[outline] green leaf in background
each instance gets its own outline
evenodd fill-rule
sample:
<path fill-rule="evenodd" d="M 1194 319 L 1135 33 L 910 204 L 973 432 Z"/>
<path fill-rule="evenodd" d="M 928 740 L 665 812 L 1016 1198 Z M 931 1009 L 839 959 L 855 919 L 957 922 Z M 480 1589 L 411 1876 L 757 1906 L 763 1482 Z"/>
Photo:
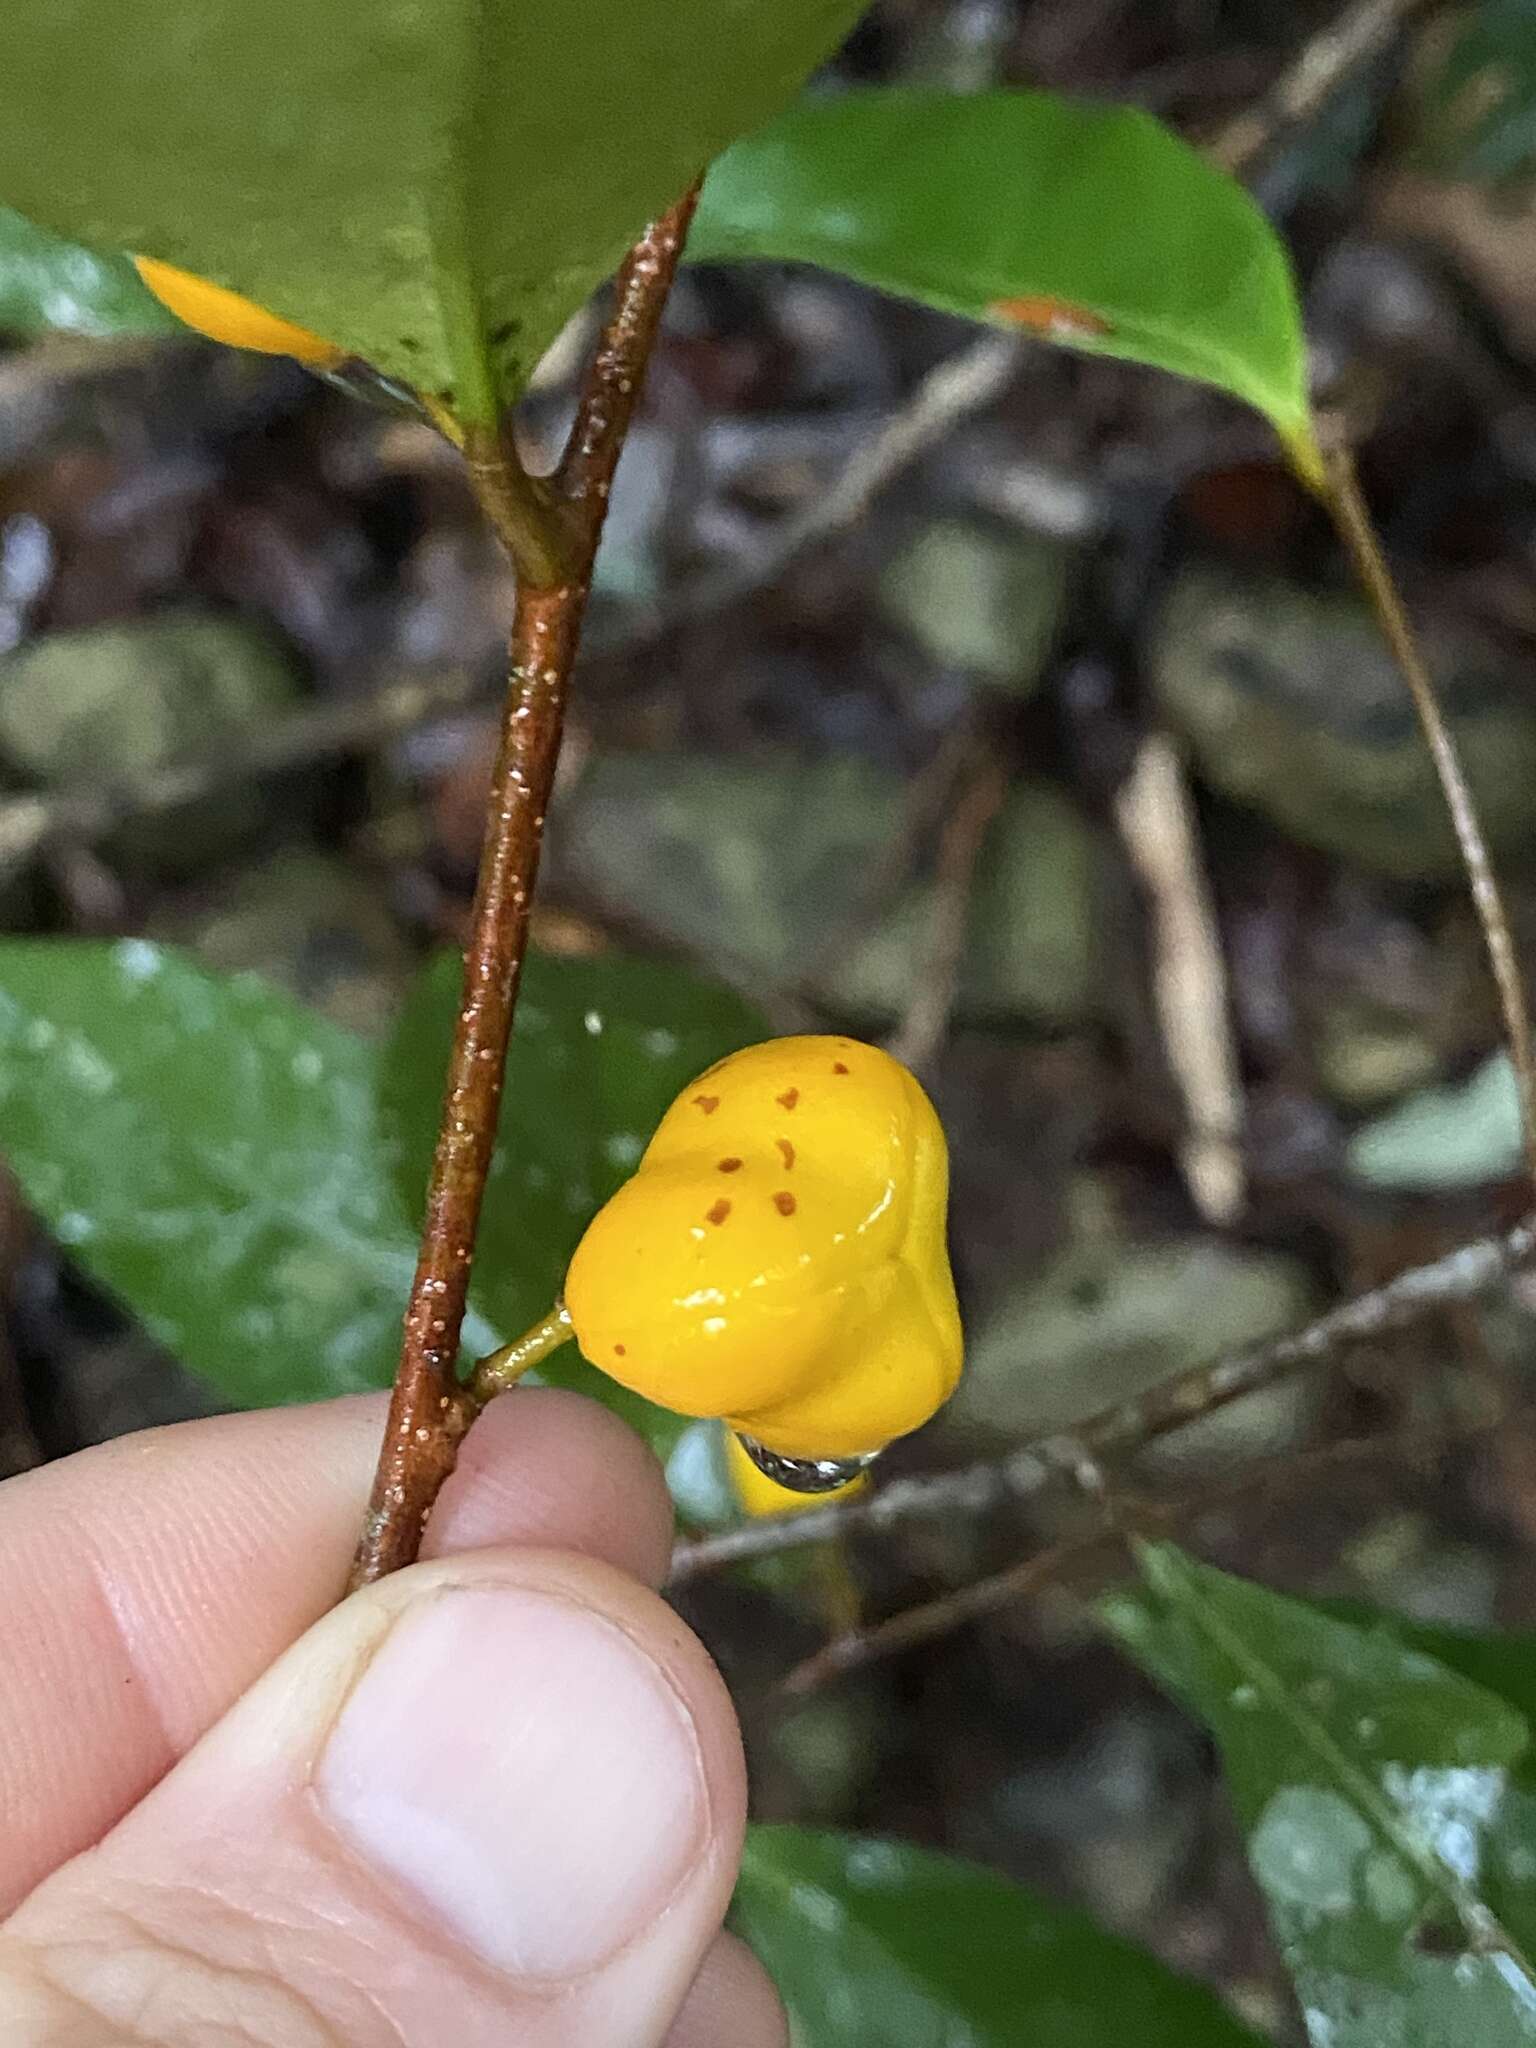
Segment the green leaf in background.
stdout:
<path fill-rule="evenodd" d="M 144 287 L 126 256 L 99 253 L 49 233 L 0 205 L 0 334 L 29 339 L 52 330 L 96 336 L 179 332 L 179 324 Z"/>
<path fill-rule="evenodd" d="M 515 1335 L 545 1313 L 558 1293 L 571 1254 L 592 1213 L 628 1178 L 663 1111 L 689 1081 L 723 1055 L 770 1034 L 765 1020 L 742 1000 L 680 968 L 639 958 L 554 959 L 534 953 L 526 962 L 502 1105 L 500 1140 L 486 1188 L 477 1249 L 475 1298 L 498 1325 Z M 443 1075 L 460 997 L 460 963 L 444 955 L 422 976 L 406 1003 L 383 1060 L 384 1111 L 397 1143 L 397 1184 L 414 1214 L 421 1201 L 437 1130 Z M 541 1368 L 540 1378 L 596 1393 L 634 1423 L 663 1456 L 689 1424 L 598 1376 L 569 1345 Z"/>
<path fill-rule="evenodd" d="M 1528 1729 L 1536 1726 L 1536 1634 L 1490 1630 L 1474 1632 L 1418 1622 L 1397 1614 L 1355 1610 L 1354 1619 L 1442 1665 L 1499 1698 L 1523 1717 Z M 1536 1924 L 1536 1751 L 1527 1750 L 1512 1767 L 1504 1796 L 1489 1820 L 1479 1878 L 1490 1906 L 1503 1925 L 1518 1929 L 1527 1940 Z"/>
<path fill-rule="evenodd" d="M 768 259 L 811 263 L 960 315 L 1022 329 L 1074 349 L 1150 364 L 1211 383 L 1256 407 L 1272 421 L 1302 473 L 1315 480 L 1319 464 L 1307 391 L 1305 344 L 1291 269 L 1281 241 L 1242 188 L 1145 114 L 1029 92 L 995 91 L 962 97 L 924 89 L 890 88 L 803 103 L 731 148 L 711 169 L 688 252 L 693 260 Z"/>
<path fill-rule="evenodd" d="M 1443 166 L 1470 178 L 1500 182 L 1528 177 L 1536 160 L 1536 0 L 1481 0 L 1459 14 L 1459 29 L 1437 77 L 1431 81 L 1431 114 L 1438 131 L 1430 136 L 1431 152 Z"/>
<path fill-rule="evenodd" d="M 968 1863 L 898 1843 L 793 1826 L 751 1826 L 732 1921 L 768 1968 L 790 2012 L 794 2048 L 1125 2048 L 1260 2048 L 1257 2040 L 1209 1992 L 1172 1974 L 1151 1956 L 1097 1929 L 1088 1920 Z"/>
<path fill-rule="evenodd" d="M 12 0 L 4 18 L 5 117 L 0 126 L 0 200 L 48 228 L 91 245 L 162 257 L 230 286 L 449 403 L 463 421 L 487 423 L 522 386 L 544 349 L 649 219 L 668 205 L 721 147 L 777 110 L 859 16 L 865 0 L 561 0 L 331 0 L 319 22 L 308 0 L 137 0 Z"/>
<path fill-rule="evenodd" d="M 172 951 L 130 939 L 122 942 L 9 941 L 0 946 L 0 1141 L 28 1201 L 87 1272 L 135 1312 L 157 1339 L 230 1402 L 248 1406 L 321 1397 L 387 1382 L 398 1349 L 400 1320 L 415 1261 L 414 1235 L 395 1193 L 375 1108 L 374 1052 L 365 1042 L 251 977 L 218 978 Z"/>
<path fill-rule="evenodd" d="M 1536 1936 L 1536 1835 L 1517 1767 L 1530 1742 L 1525 1718 L 1508 1702 L 1427 1656 L 1393 1627 L 1361 1627 L 1198 1564 L 1169 1545 L 1143 1552 L 1144 1587 L 1106 1602 L 1106 1619 L 1130 1653 L 1207 1723 L 1219 1744 L 1253 1866 L 1317 2048 L 1527 2048 L 1536 2041 L 1536 1982 L 1529 1959 Z"/>
<path fill-rule="evenodd" d="M 1536 1633 L 1462 1630 L 1413 1620 L 1403 1615 L 1375 1610 L 1367 1612 L 1357 1607 L 1348 1618 L 1391 1636 L 1501 1698 L 1523 1717 L 1528 1727 L 1536 1726 Z M 1529 1752 L 1520 1759 L 1520 1775 L 1536 1780 L 1536 1756 Z M 1536 1877 L 1535 1857 L 1531 1876 Z"/>
<path fill-rule="evenodd" d="M 1421 1091 L 1361 1127 L 1350 1139 L 1347 1157 L 1351 1173 L 1376 1186 L 1397 1190 L 1444 1190 L 1485 1185 L 1519 1172 L 1523 1146 L 1518 1093 L 1508 1053 L 1493 1055 L 1464 1083 Z"/>
<path fill-rule="evenodd" d="M 0 1148 L 30 1203 L 85 1271 L 121 1300 L 178 1359 L 236 1406 L 302 1401 L 387 1384 L 394 1370 L 459 983 L 459 962 L 445 955 L 423 978 L 382 1050 L 250 975 L 216 976 L 174 951 L 133 939 L 115 944 L 51 940 L 0 943 Z M 629 1172 L 671 1096 L 723 1053 L 767 1034 L 764 1021 L 736 998 L 682 971 L 640 960 L 560 961 L 534 956 L 527 966 L 464 1343 L 475 1354 L 494 1348 L 549 1307 L 586 1219 Z M 542 1377 L 581 1387 L 632 1421 L 664 1458 L 691 1425 L 619 1389 L 566 1348 Z"/>

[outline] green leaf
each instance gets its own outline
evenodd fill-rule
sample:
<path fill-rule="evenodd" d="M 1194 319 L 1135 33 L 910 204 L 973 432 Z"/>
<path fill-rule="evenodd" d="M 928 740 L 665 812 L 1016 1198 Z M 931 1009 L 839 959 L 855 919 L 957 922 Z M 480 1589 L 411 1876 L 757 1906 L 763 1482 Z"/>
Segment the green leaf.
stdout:
<path fill-rule="evenodd" d="M 975 1866 L 906 1845 L 801 1827 L 758 1825 L 750 1828 L 732 1919 L 773 1976 L 789 2010 L 796 2048 L 1015 2048 L 1026 2042 L 1052 2048 L 1117 2048 L 1133 2037 L 1137 2048 L 1258 2048 L 1257 2040 L 1204 1989 L 1176 1978 L 1152 1957 L 1070 1912 Z"/>
<path fill-rule="evenodd" d="M 1529 1746 L 1526 1721 L 1509 1703 L 1425 1655 L 1394 1627 L 1358 1627 L 1196 1563 L 1170 1546 L 1143 1552 L 1144 1588 L 1106 1602 L 1106 1619 L 1132 1654 L 1210 1726 L 1220 1747 L 1255 1871 L 1317 2048 L 1430 2048 L 1442 2042 L 1517 2048 L 1536 2042 L 1536 1982 L 1529 1959 L 1536 1936 L 1536 1837 L 1517 1765 Z"/>
<path fill-rule="evenodd" d="M 133 1310 L 160 1342 L 234 1404 L 253 1405 L 320 1397 L 387 1382 L 398 1350 L 400 1318 L 415 1264 L 414 1234 L 396 1197 L 376 1114 L 374 1053 L 363 1041 L 251 977 L 217 978 L 169 949 L 129 942 L 10 941 L 0 947 L 0 1127 L 5 1155 L 31 1204 L 86 1271 Z"/>
<path fill-rule="evenodd" d="M 1519 1171 L 1522 1151 L 1521 1119 L 1518 1093 L 1508 1053 L 1493 1055 L 1464 1083 L 1422 1091 L 1361 1127 L 1350 1140 L 1347 1163 L 1356 1176 L 1377 1186 L 1394 1189 L 1432 1190 L 1473 1187 L 1504 1178 Z"/>
<path fill-rule="evenodd" d="M 54 330 L 94 336 L 161 333 L 178 330 L 179 324 L 142 285 L 130 261 L 123 254 L 101 254 L 52 234 L 0 205 L 0 333 L 27 339 Z"/>
<path fill-rule="evenodd" d="M 1278 237 L 1242 188 L 1145 114 L 1029 92 L 995 91 L 962 98 L 924 89 L 892 88 L 801 104 L 729 150 L 710 172 L 688 253 L 693 260 L 773 259 L 812 263 L 960 315 L 1026 330 L 1071 348 L 1150 364 L 1213 384 L 1256 407 L 1272 421 L 1302 472 L 1315 479 L 1319 463 L 1307 393 L 1305 344 L 1290 264 Z"/>
<path fill-rule="evenodd" d="M 1353 1618 L 1438 1663 L 1498 1697 L 1523 1718 L 1528 1729 L 1536 1725 L 1536 1634 L 1493 1631 L 1471 1632 L 1416 1622 L 1397 1614 L 1357 1609 Z M 1536 1753 L 1528 1749 L 1513 1766 L 1504 1796 L 1489 1819 L 1480 1877 L 1490 1907 L 1504 1925 L 1516 1929 L 1529 1944 L 1536 1929 Z"/>
<path fill-rule="evenodd" d="M 85 1270 L 121 1299 L 180 1360 L 237 1406 L 307 1400 L 389 1383 L 398 1349 L 459 986 L 459 961 L 445 956 L 423 975 L 382 1051 L 250 975 L 215 976 L 167 948 L 133 941 L 0 943 L 0 1122 L 4 1152 L 30 1202 Z M 767 1034 L 764 1020 L 737 998 L 680 970 L 641 960 L 558 961 L 533 955 L 527 964 L 464 1341 L 473 1354 L 491 1350 L 548 1309 L 586 1220 L 629 1173 L 671 1097 L 722 1054 Z M 585 1390 L 630 1420 L 665 1458 L 693 1425 L 618 1388 L 566 1347 L 540 1377 Z"/>
<path fill-rule="evenodd" d="M 861 13 L 864 0 L 559 0 L 330 0 L 320 23 L 307 0 L 138 0 L 14 0 L 5 17 L 5 121 L 0 123 L 0 199 L 48 228 L 91 245 L 157 256 L 226 284 L 420 388 L 440 393 L 464 421 L 486 423 L 522 387 L 544 348 L 640 231 L 726 143 L 779 108 Z"/>
<path fill-rule="evenodd" d="M 664 1109 L 690 1080 L 724 1054 L 769 1035 L 764 1019 L 739 998 L 676 967 L 636 958 L 555 959 L 533 953 L 526 962 L 504 1092 L 499 1142 L 487 1184 L 477 1249 L 475 1299 L 492 1320 L 515 1335 L 545 1313 L 558 1293 L 572 1252 L 592 1214 L 631 1173 Z M 414 1215 L 421 1202 L 437 1130 L 443 1075 L 460 997 L 460 962 L 444 955 L 421 977 L 404 1008 L 382 1062 L 384 1111 L 396 1148 L 397 1185 Z M 589 1391 L 623 1413 L 664 1457 L 689 1423 L 623 1391 L 581 1361 L 569 1345 L 540 1370 L 540 1378 Z"/>
<path fill-rule="evenodd" d="M 1536 4 L 1531 0 L 1480 0 L 1461 16 L 1461 26 L 1437 77 L 1430 80 L 1430 111 L 1436 130 L 1429 138 L 1430 151 L 1441 167 L 1467 177 L 1499 182 L 1528 178 L 1536 161 Z"/>
<path fill-rule="evenodd" d="M 1399 1614 L 1356 1608 L 1350 1619 L 1388 1634 L 1504 1700 L 1520 1714 L 1529 1728 L 1536 1724 L 1536 1632 L 1466 1631 L 1416 1621 Z M 1521 1759 L 1522 1775 L 1536 1777 L 1536 1757 L 1528 1753 Z"/>

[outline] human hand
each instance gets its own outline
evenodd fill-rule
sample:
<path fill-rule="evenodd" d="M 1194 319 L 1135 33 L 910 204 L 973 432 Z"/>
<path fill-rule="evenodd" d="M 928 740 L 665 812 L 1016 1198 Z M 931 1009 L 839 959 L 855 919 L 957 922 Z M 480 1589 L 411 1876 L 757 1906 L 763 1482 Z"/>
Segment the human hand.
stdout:
<path fill-rule="evenodd" d="M 666 1570 L 672 1514 L 655 1461 L 612 1416 L 571 1394 L 527 1389 L 486 1409 L 438 1503 L 419 1565 L 337 1606 L 385 1412 L 375 1397 L 182 1425 L 89 1451 L 0 1487 L 0 1914 L 0 2041 L 22 2048 L 721 2048 L 783 2048 L 785 2020 L 763 1971 L 720 1926 L 737 1870 L 746 1796 L 739 1738 L 728 1696 L 701 1646 L 654 1594 Z"/>

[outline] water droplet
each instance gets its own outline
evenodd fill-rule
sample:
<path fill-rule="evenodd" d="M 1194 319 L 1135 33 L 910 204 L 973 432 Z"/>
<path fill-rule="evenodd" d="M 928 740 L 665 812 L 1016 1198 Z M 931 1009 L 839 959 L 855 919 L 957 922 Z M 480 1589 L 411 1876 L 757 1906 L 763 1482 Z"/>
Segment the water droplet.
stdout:
<path fill-rule="evenodd" d="M 1291 1786 L 1276 1792 L 1266 1807 L 1250 1842 L 1250 1857 L 1256 1875 L 1273 1898 L 1302 1911 L 1332 1916 L 1349 1911 L 1355 1900 L 1357 1867 L 1373 1846 L 1373 1835 L 1366 1821 L 1339 1796 L 1315 1786 Z"/>
<path fill-rule="evenodd" d="M 120 941 L 112 949 L 113 962 L 121 976 L 130 983 L 141 984 L 154 978 L 160 973 L 163 963 L 162 955 L 158 947 L 142 939 L 133 938 Z"/>

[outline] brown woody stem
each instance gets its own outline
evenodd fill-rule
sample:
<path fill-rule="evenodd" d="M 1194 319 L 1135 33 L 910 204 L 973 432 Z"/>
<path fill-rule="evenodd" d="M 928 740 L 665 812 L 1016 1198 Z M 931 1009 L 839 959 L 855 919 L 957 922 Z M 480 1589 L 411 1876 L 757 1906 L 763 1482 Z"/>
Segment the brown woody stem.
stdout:
<path fill-rule="evenodd" d="M 368 1584 L 415 1560 L 429 1513 L 478 1403 L 458 1379 L 457 1362 L 480 1208 L 497 1129 L 502 1082 L 568 688 L 613 474 L 626 436 L 696 200 L 697 187 L 642 235 L 618 276 L 615 306 L 584 382 L 566 454 L 550 482 L 527 478 L 506 435 L 493 447 L 465 448 L 470 472 L 483 509 L 519 567 L 519 584 L 510 647 L 510 679 L 464 966 L 464 981 L 426 1207 L 418 1266 L 405 1315 L 403 1341 L 384 1442 L 350 1584 Z"/>
<path fill-rule="evenodd" d="M 1352 456 L 1343 446 L 1325 449 L 1325 499 L 1386 640 L 1410 691 L 1439 779 L 1481 926 L 1498 996 L 1518 1094 L 1527 1174 L 1536 1187 L 1536 1052 L 1523 980 L 1504 903 L 1455 741 L 1442 714 L 1431 677 L 1362 494 Z"/>

